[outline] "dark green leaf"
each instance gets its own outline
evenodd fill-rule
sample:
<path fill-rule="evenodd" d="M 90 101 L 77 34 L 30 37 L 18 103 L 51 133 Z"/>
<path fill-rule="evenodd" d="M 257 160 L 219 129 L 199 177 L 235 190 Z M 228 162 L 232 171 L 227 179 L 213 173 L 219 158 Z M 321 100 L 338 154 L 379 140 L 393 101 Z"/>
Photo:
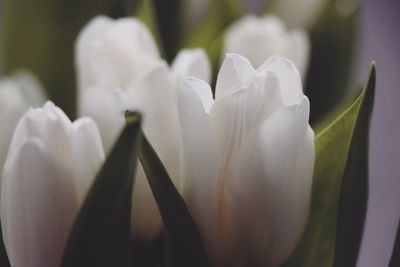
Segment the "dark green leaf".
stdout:
<path fill-rule="evenodd" d="M 131 211 L 132 191 L 135 174 L 137 157 L 137 147 L 140 137 L 140 115 L 135 113 L 128 122 L 94 182 L 83 205 L 74 225 L 67 244 L 62 263 L 62 267 L 89 267 L 87 266 L 106 267 L 114 266 L 123 267 L 131 267 L 131 256 L 132 251 L 131 242 Z"/>
<path fill-rule="evenodd" d="M 139 151 L 139 157 L 154 196 L 160 211 L 162 219 L 164 224 L 166 244 L 166 267 L 205 267 L 210 266 L 199 232 L 187 208 L 183 199 L 177 191 L 166 170 L 145 136 L 143 136 L 141 149 Z"/>
<path fill-rule="evenodd" d="M 165 256 L 165 239 L 163 233 L 161 233 L 153 240 L 147 241 L 137 240 L 133 240 L 132 249 L 133 255 L 132 253 L 133 262 L 132 266 L 136 267 L 159 267 L 164 266 Z"/>
<path fill-rule="evenodd" d="M 7 0 L 4 4 L 3 17 L 2 53 L 3 65 L 7 74 L 18 68 L 27 68 L 40 78 L 48 92 L 49 97 L 71 117 L 75 115 L 75 103 L 76 95 L 74 90 L 75 86 L 74 69 L 74 46 L 75 40 L 82 26 L 93 17 L 100 14 L 116 17 L 124 15 L 124 0 L 37 0 Z"/>
<path fill-rule="evenodd" d="M 363 233 L 364 225 L 366 214 L 369 188 L 368 173 L 368 157 L 370 121 L 373 108 L 375 89 L 375 66 L 373 62 L 367 86 L 363 94 L 363 99 L 361 104 L 352 138 L 342 182 L 340 195 L 338 217 L 334 266 L 339 267 L 352 267 L 356 266 L 360 246 Z"/>
<path fill-rule="evenodd" d="M 400 266 L 400 223 L 399 221 L 397 232 L 395 241 L 393 249 L 392 254 L 389 265 L 389 267 L 396 267 Z"/>
<path fill-rule="evenodd" d="M 171 0 L 167 1 L 163 0 L 153 0 L 156 17 L 156 21 L 158 26 L 160 36 L 165 56 L 168 62 L 172 61 L 180 48 L 182 39 L 182 0 Z"/>
<path fill-rule="evenodd" d="M 369 119 L 372 108 L 372 103 L 375 87 L 375 64 L 371 68 L 370 76 L 366 87 L 350 106 L 346 106 L 344 110 L 336 117 L 329 117 L 332 121 L 322 125 L 328 125 L 321 129 L 317 127 L 316 142 L 316 159 L 314 171 L 311 208 L 309 220 L 302 238 L 294 253 L 285 265 L 287 267 L 326 267 L 333 266 L 335 254 L 336 238 L 339 246 L 343 246 L 343 243 L 348 242 L 349 255 L 344 256 L 341 247 L 336 256 L 338 262 L 340 257 L 350 262 L 357 256 L 365 214 L 367 187 L 366 157 Z M 352 211 L 356 214 L 348 215 Z M 348 202 L 355 201 L 354 205 Z M 354 211 L 357 207 L 361 210 Z M 338 224 L 338 213 L 340 218 Z M 359 154 L 354 152 L 359 150 Z M 347 210 L 346 205 L 350 205 Z M 347 234 L 348 238 L 343 236 Z"/>

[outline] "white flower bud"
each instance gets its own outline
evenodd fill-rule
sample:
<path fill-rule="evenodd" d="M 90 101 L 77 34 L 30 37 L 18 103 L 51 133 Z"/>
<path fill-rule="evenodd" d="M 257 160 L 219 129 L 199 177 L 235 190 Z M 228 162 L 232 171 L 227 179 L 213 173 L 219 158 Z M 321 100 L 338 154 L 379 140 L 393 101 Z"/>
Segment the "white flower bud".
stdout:
<path fill-rule="evenodd" d="M 43 104 L 45 99 L 42 89 L 38 82 L 30 74 L 23 72 L 18 72 L 12 76 L 0 79 L 0 118 L 1 128 L 0 133 L 1 137 L 0 142 L 0 171 L 2 170 L 7 154 L 13 133 L 18 121 L 25 112 L 31 107 L 37 107 Z"/>
<path fill-rule="evenodd" d="M 259 17 L 252 15 L 247 15 L 228 28 L 225 38 L 224 51 L 230 53 L 238 53 L 248 58 L 255 67 L 259 67 L 266 59 L 272 56 L 277 55 L 283 56 L 293 61 L 303 77 L 306 72 L 308 64 L 310 47 L 310 42 L 307 33 L 302 29 L 287 30 L 283 22 L 277 17 L 270 15 Z"/>
<path fill-rule="evenodd" d="M 47 102 L 42 108 L 32 109 L 21 118 L 16 128 L 4 168 L 1 195 L 1 220 L 4 242 L 12 267 L 27 267 L 60 266 L 65 245 L 74 220 L 90 186 L 104 159 L 103 148 L 98 130 L 94 122 L 88 118 L 81 118 L 72 123 L 61 109 L 55 107 L 53 103 Z"/>
<path fill-rule="evenodd" d="M 303 95 L 300 76 L 294 64 L 289 60 L 278 56 L 272 57 L 255 70 L 247 59 L 236 54 L 228 54 L 220 70 L 216 86 L 216 97 L 214 102 L 209 84 L 194 78 L 188 78 L 182 82 L 178 102 L 183 144 L 184 196 L 195 220 L 199 226 L 212 259 L 223 266 L 279 266 L 289 257 L 299 241 L 307 221 L 311 195 L 311 187 L 314 159 L 314 134 L 308 123 L 309 115 L 309 103 L 307 97 Z"/>
<path fill-rule="evenodd" d="M 89 116 L 93 118 L 99 126 L 106 153 L 111 149 L 118 135 L 125 124 L 124 113 L 127 109 L 141 111 L 144 117 L 143 129 L 175 183 L 176 187 L 180 189 L 180 178 L 181 142 L 179 122 L 177 107 L 177 93 L 180 80 L 186 76 L 194 76 L 209 81 L 211 74 L 210 64 L 206 54 L 202 49 L 187 49 L 179 52 L 171 67 L 166 64 L 160 57 L 155 43 L 146 27 L 138 20 L 134 18 L 114 20 L 104 17 L 97 17 L 88 23 L 81 32 L 76 44 L 77 52 L 77 65 L 80 89 L 80 115 Z M 134 237 L 141 239 L 153 239 L 160 231 L 162 226 L 160 214 L 142 168 L 139 163 L 133 192 L 132 215 L 132 227 Z"/>

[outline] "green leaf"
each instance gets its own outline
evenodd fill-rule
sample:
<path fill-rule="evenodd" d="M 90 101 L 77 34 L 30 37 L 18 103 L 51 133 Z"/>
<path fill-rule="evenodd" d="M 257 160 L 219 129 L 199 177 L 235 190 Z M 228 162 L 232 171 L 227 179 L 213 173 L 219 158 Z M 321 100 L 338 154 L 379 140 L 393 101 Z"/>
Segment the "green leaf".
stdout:
<path fill-rule="evenodd" d="M 396 267 L 400 266 L 400 223 L 399 221 L 397 232 L 395 241 L 393 249 L 392 254 L 389 265 L 389 267 Z"/>
<path fill-rule="evenodd" d="M 366 87 L 350 106 L 345 107 L 344 111 L 332 119 L 331 123 L 324 123 L 325 127 L 317 131 L 316 140 L 316 158 L 313 181 L 311 209 L 308 224 L 297 248 L 286 264 L 285 267 L 309 267 L 332 266 L 335 259 L 335 266 L 353 266 L 358 253 L 365 217 L 368 188 L 367 161 L 367 145 L 369 126 L 369 120 L 372 110 L 375 87 L 375 65 L 372 63 L 369 79 Z"/>
<path fill-rule="evenodd" d="M 334 0 L 330 0 L 310 31 L 311 45 L 311 56 L 306 81 L 305 92 L 312 104 L 312 108 L 310 116 L 311 123 L 317 122 L 348 95 L 349 89 L 353 85 L 349 83 L 352 76 L 353 63 L 356 53 L 359 24 L 359 7 L 350 13 L 343 13 L 339 7 L 338 1 Z M 340 2 L 354 2 L 354 0 L 343 0 Z"/>
<path fill-rule="evenodd" d="M 64 254 L 62 266 L 67 267 L 110 266 L 131 267 L 131 256 L 132 251 L 131 242 L 131 213 L 132 191 L 135 174 L 137 158 L 137 147 L 140 137 L 140 115 L 135 113 L 125 127 L 94 182 L 76 220 L 69 238 Z"/>
<path fill-rule="evenodd" d="M 172 61 L 179 50 L 181 45 L 182 37 L 182 28 L 183 24 L 182 17 L 182 0 L 171 0 L 167 1 L 163 0 L 153 0 L 153 4 L 156 16 L 156 20 L 158 27 L 161 40 L 166 60 L 171 63 Z"/>
<path fill-rule="evenodd" d="M 340 195 L 337 230 L 334 266 L 341 267 L 352 267 L 356 265 L 363 232 L 366 215 L 369 188 L 368 171 L 368 160 L 369 138 L 370 121 L 372 113 L 374 100 L 376 76 L 375 71 L 375 63 L 372 63 L 371 71 L 366 89 L 363 94 L 363 99 L 359 111 L 354 131 L 352 137 L 350 149 L 347 158 L 346 166 L 344 172 Z"/>
<path fill-rule="evenodd" d="M 16 69 L 26 68 L 32 71 L 43 83 L 50 98 L 72 118 L 75 113 L 75 98 L 76 100 L 74 69 L 74 44 L 81 27 L 93 17 L 100 14 L 118 17 L 124 14 L 124 4 L 122 0 L 36 0 L 6 0 L 4 3 L 2 31 L 2 63 L 6 72 L 9 73 Z"/>
<path fill-rule="evenodd" d="M 166 170 L 145 136 L 142 137 L 142 145 L 139 151 L 139 157 L 157 204 L 160 211 L 164 226 L 166 245 L 165 251 L 166 255 L 166 267 L 205 267 L 210 266 L 198 229 L 187 208 L 183 199 L 175 187 Z"/>

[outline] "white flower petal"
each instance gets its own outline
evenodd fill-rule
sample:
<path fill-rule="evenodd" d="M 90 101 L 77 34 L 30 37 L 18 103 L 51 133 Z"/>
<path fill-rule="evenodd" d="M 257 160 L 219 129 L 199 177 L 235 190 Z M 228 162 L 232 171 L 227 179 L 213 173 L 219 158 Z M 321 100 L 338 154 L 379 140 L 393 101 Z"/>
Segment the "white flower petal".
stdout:
<path fill-rule="evenodd" d="M 268 118 L 261 126 L 259 130 L 254 130 L 243 143 L 237 160 L 233 163 L 232 168 L 226 177 L 225 183 L 231 195 L 230 212 L 231 216 L 231 224 L 229 225 L 231 246 L 228 251 L 234 255 L 236 262 L 254 266 L 280 266 L 292 252 L 300 239 L 308 217 L 311 194 L 312 173 L 314 160 L 314 134 L 308 125 L 309 107 L 308 99 L 304 97 L 300 105 L 282 107 Z M 251 258 L 243 258 L 243 255 L 252 254 Z"/>
<path fill-rule="evenodd" d="M 253 84 L 250 87 L 218 100 L 216 100 L 210 112 L 211 120 L 216 133 L 217 141 L 221 154 L 225 157 L 229 158 L 228 161 L 231 161 L 230 157 L 236 155 L 241 143 L 247 135 L 252 126 L 256 122 L 257 116 L 257 105 L 248 105 L 254 103 L 256 93 Z"/>
<path fill-rule="evenodd" d="M 143 23 L 134 18 L 125 18 L 114 20 L 101 16 L 94 19 L 82 30 L 76 44 L 77 56 L 76 60 L 77 64 L 79 87 L 80 92 L 95 85 L 110 88 L 120 87 L 124 89 L 130 82 L 135 77 L 139 76 L 144 71 L 160 60 L 157 47 L 149 31 Z"/>
<path fill-rule="evenodd" d="M 274 73 L 277 77 L 279 82 L 280 89 L 282 94 L 284 104 L 287 105 L 299 104 L 301 102 L 303 94 L 300 75 L 296 67 L 293 62 L 286 58 L 278 56 L 273 56 L 263 63 L 258 69 L 258 71 L 270 71 Z"/>
<path fill-rule="evenodd" d="M 63 253 L 70 229 L 77 213 L 77 206 L 73 181 L 69 175 L 72 175 L 55 161 L 42 142 L 37 139 L 28 139 L 14 154 L 8 158 L 3 175 L 1 202 L 1 215 L 3 235 L 8 256 L 13 267 L 27 267 L 60 266 Z"/>
<path fill-rule="evenodd" d="M 196 93 L 198 99 L 201 101 L 204 111 L 208 114 L 214 102 L 212 91 L 210 85 L 204 81 L 193 77 L 188 77 L 181 82 L 181 86 L 180 86 L 184 91 L 185 89 L 183 88 L 189 88 L 189 90 L 193 90 L 194 93 Z"/>
<path fill-rule="evenodd" d="M 92 184 L 93 181 L 98 172 L 100 167 L 104 160 L 104 152 L 99 131 L 95 123 L 91 118 L 83 117 L 74 121 L 73 125 L 72 141 L 73 145 L 74 175 L 77 191 L 78 203 L 83 203 L 87 193 Z"/>
<path fill-rule="evenodd" d="M 15 83 L 18 87 L 18 89 L 21 93 L 21 95 L 26 101 L 29 105 L 29 107 L 38 107 L 42 105 L 45 101 L 46 97 L 45 98 L 43 87 L 38 79 L 28 72 L 26 71 L 20 70 L 15 72 L 11 78 L 13 79 Z"/>
<path fill-rule="evenodd" d="M 177 85 L 171 76 L 168 67 L 164 64 L 159 64 L 132 85 L 127 93 L 132 100 L 135 108 L 143 113 L 144 118 L 143 129 L 146 135 L 165 165 L 169 173 L 173 178 L 179 189 L 179 184 L 177 180 L 179 175 L 179 160 L 180 140 L 179 121 L 177 107 Z"/>
<path fill-rule="evenodd" d="M 105 16 L 97 16 L 84 26 L 79 34 L 75 45 L 76 55 L 76 64 L 78 80 L 78 89 L 81 91 L 91 86 L 96 78 L 102 79 L 108 76 L 110 72 L 106 72 L 109 65 L 107 61 L 106 56 L 101 53 L 103 50 L 101 42 L 101 38 L 112 26 L 112 19 Z M 101 69 L 97 68 L 104 68 L 104 75 L 97 74 L 97 71 L 101 73 Z"/>
<path fill-rule="evenodd" d="M 184 78 L 188 76 L 192 76 L 198 78 L 207 82 L 210 82 L 211 78 L 211 68 L 209 60 L 207 55 L 204 49 L 198 48 L 194 49 L 184 49 L 180 51 L 173 62 L 171 67 L 173 72 L 180 78 Z"/>
<path fill-rule="evenodd" d="M 113 146 L 120 132 L 125 124 L 125 118 L 124 114 L 126 110 L 130 110 L 134 108 L 132 101 L 127 96 L 122 90 L 106 90 L 102 88 L 94 87 L 83 92 L 80 102 L 80 116 L 87 116 L 93 118 L 99 128 L 104 146 L 105 153 L 108 153 Z"/>
<path fill-rule="evenodd" d="M 221 98 L 232 94 L 243 87 L 248 85 L 255 76 L 256 72 L 250 62 L 245 58 L 237 54 L 226 54 L 225 59 L 219 71 L 216 86 L 216 90 L 215 92 L 216 96 L 216 100 Z"/>
<path fill-rule="evenodd" d="M 259 245 L 258 261 L 277 266 L 283 263 L 292 252 L 300 239 L 307 221 L 311 196 L 312 175 L 314 160 L 314 136 L 308 125 L 309 111 L 309 100 L 304 96 L 300 105 L 288 106 L 282 108 L 272 115 L 260 128 L 261 149 L 263 157 L 263 165 L 265 177 L 265 197 L 264 202 L 266 207 L 264 216 L 260 216 L 259 223 L 252 228 L 254 237 L 263 229 L 267 229 L 264 240 L 274 240 L 268 243 L 261 241 Z M 263 221 L 268 224 L 268 228 L 264 228 Z M 265 248 L 261 244 L 266 244 Z"/>
<path fill-rule="evenodd" d="M 162 222 L 160 214 L 156 203 L 144 172 L 142 165 L 138 162 L 133 190 L 132 201 L 132 211 L 131 215 L 132 231 L 133 236 L 135 239 L 147 241 L 153 240 L 160 232 L 162 228 Z"/>
<path fill-rule="evenodd" d="M 182 175 L 183 179 L 183 195 L 188 206 L 203 235 L 206 243 L 211 245 L 206 246 L 210 253 L 215 253 L 216 248 L 211 246 L 216 244 L 217 233 L 216 229 L 215 189 L 219 166 L 220 161 L 220 157 L 212 125 L 206 109 L 204 103 L 198 91 L 208 91 L 211 95 L 211 89 L 205 82 L 192 78 L 183 81 L 179 93 L 179 99 L 178 104 L 180 121 L 182 132 L 183 144 L 182 165 L 184 168 Z"/>
<path fill-rule="evenodd" d="M 233 53 L 231 52 L 238 53 L 249 59 L 253 66 L 258 67 L 268 58 L 273 55 L 278 54 L 282 55 L 286 52 L 285 48 L 286 42 L 285 38 L 286 36 L 286 30 L 284 24 L 276 17 L 271 15 L 263 17 L 258 17 L 254 15 L 248 15 L 239 20 L 228 29 L 225 39 L 225 47 L 223 51 Z M 257 43 L 257 48 L 253 47 Z"/>
<path fill-rule="evenodd" d="M 287 44 L 288 48 L 286 50 L 287 52 L 283 55 L 293 61 L 300 73 L 302 78 L 304 79 L 306 74 L 306 70 L 308 69 L 308 63 L 310 55 L 310 41 L 307 34 L 304 30 L 292 30 L 288 35 L 288 39 Z"/>
<path fill-rule="evenodd" d="M 32 109 L 29 111 L 21 118 L 16 127 L 10 147 L 10 152 L 19 148 L 27 139 L 36 137 L 42 140 L 48 145 L 49 149 L 53 155 L 58 160 L 67 164 L 71 162 L 72 155 L 69 132 L 69 127 L 71 127 L 71 122 L 62 110 L 49 101 L 48 100 L 42 108 Z"/>
<path fill-rule="evenodd" d="M 13 133 L 18 122 L 22 115 L 31 107 L 35 107 L 43 104 L 44 100 L 43 92 L 38 82 L 31 75 L 26 72 L 19 71 L 9 78 L 4 78 L 0 80 L 0 122 L 1 128 L 0 151 L 0 169 L 1 171 L 5 161 Z"/>
<path fill-rule="evenodd" d="M 177 85 L 170 75 L 170 71 L 165 64 L 160 64 L 146 74 L 131 85 L 127 93 L 134 103 L 133 104 L 136 109 L 143 113 L 143 128 L 144 132 L 160 158 L 166 168 L 176 187 L 180 190 L 180 159 L 181 139 L 177 106 Z M 160 225 L 156 222 L 160 221 L 158 209 L 152 195 L 146 178 L 143 172 L 139 169 L 134 186 L 133 199 L 133 218 L 132 223 L 134 232 L 139 234 L 146 238 L 153 237 L 160 231 Z M 155 222 L 153 224 L 148 222 Z"/>
<path fill-rule="evenodd" d="M 251 130 L 256 127 L 262 122 L 282 104 L 282 97 L 277 78 L 272 72 L 262 71 L 264 72 L 257 73 L 249 85 L 234 93 L 221 99 L 216 100 L 212 107 L 210 114 L 218 139 L 218 143 L 223 154 L 232 157 L 236 154 L 241 144 L 245 139 Z"/>

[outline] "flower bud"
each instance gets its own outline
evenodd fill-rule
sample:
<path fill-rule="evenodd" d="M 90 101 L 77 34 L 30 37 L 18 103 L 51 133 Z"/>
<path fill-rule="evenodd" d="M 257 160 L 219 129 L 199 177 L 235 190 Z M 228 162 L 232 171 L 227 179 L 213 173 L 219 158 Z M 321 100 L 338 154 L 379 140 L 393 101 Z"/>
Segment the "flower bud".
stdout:
<path fill-rule="evenodd" d="M 0 79 L 0 119 L 1 127 L 0 134 L 1 132 L 0 147 L 0 171 L 2 170 L 7 154 L 13 133 L 18 121 L 25 112 L 31 107 L 37 107 L 43 104 L 45 98 L 41 87 L 34 77 L 27 73 L 23 72 L 18 72 L 12 76 Z"/>
<path fill-rule="evenodd" d="M 94 122 L 88 118 L 81 118 L 72 123 L 61 109 L 57 107 L 51 102 L 47 102 L 42 108 L 32 109 L 25 114 L 19 121 L 13 136 L 6 162 L 4 167 L 1 191 L 1 220 L 4 242 L 10 262 L 12 267 L 43 266 L 60 266 L 65 245 L 75 218 L 90 186 L 100 166 L 104 160 L 104 155 L 99 132 Z"/>
<path fill-rule="evenodd" d="M 307 33 L 302 29 L 287 30 L 283 22 L 277 17 L 270 15 L 262 17 L 258 17 L 254 15 L 248 15 L 239 20 L 229 27 L 226 34 L 225 39 L 224 51 L 230 53 L 238 53 L 247 57 L 254 66 L 259 67 L 264 61 L 268 57 L 275 55 L 283 56 L 293 61 L 303 77 L 305 75 L 309 60 L 310 42 Z"/>
<path fill-rule="evenodd" d="M 206 54 L 203 49 L 188 49 L 180 51 L 170 67 L 160 57 L 155 43 L 146 27 L 138 20 L 134 18 L 114 20 L 104 17 L 96 17 L 81 32 L 76 44 L 77 52 L 77 65 L 80 88 L 80 114 L 93 118 L 99 126 L 106 153 L 111 149 L 125 123 L 124 114 L 126 110 L 137 110 L 143 113 L 144 118 L 143 125 L 144 132 L 152 144 L 178 189 L 180 188 L 180 178 L 181 142 L 179 122 L 177 107 L 177 93 L 180 80 L 186 76 L 194 76 L 209 81 L 211 74 L 210 64 Z M 162 226 L 160 214 L 142 168 L 139 163 L 134 186 L 132 209 L 132 230 L 135 238 L 148 240 L 154 238 L 160 231 Z"/>
<path fill-rule="evenodd" d="M 309 100 L 303 95 L 300 76 L 294 64 L 288 59 L 276 56 L 270 58 L 255 70 L 247 59 L 236 54 L 228 54 L 219 72 L 216 87 L 216 97 L 213 101 L 210 85 L 196 78 L 185 79 L 181 84 L 178 104 L 183 143 L 183 194 L 190 210 L 202 233 L 211 258 L 220 266 L 279 266 L 289 257 L 299 241 L 307 221 L 311 195 L 311 187 L 314 159 L 314 134 L 308 123 L 309 115 Z"/>

